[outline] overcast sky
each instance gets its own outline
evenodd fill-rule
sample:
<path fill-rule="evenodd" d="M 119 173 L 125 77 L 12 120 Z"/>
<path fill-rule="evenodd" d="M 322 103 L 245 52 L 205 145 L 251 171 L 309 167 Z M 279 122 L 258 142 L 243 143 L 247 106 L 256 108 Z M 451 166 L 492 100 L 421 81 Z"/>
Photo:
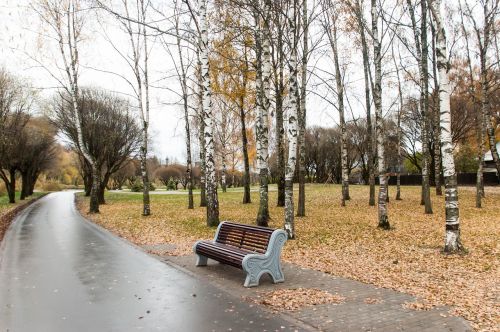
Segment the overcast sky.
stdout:
<path fill-rule="evenodd" d="M 60 56 L 45 36 L 47 31 L 43 30 L 38 17 L 28 6 L 29 0 L 0 0 L 0 24 L 3 32 L 0 36 L 0 64 L 16 75 L 24 77 L 40 90 L 43 97 L 48 98 L 60 85 L 50 74 L 60 75 L 55 65 Z M 127 96 L 133 92 L 121 77 L 101 71 L 117 73 L 130 78 L 131 71 L 105 38 L 114 39 L 114 43 L 122 52 L 127 52 L 129 45 L 125 35 L 113 26 L 112 19 L 107 22 L 104 30 L 93 17 L 85 27 L 85 41 L 80 48 L 81 73 L 80 86 L 98 86 Z M 182 108 L 171 104 L 176 98 L 174 94 L 165 89 L 153 88 L 151 95 L 151 133 L 153 153 L 162 159 L 166 157 L 175 158 L 179 161 L 185 161 L 184 126 Z M 343 35 L 340 42 L 341 62 L 346 65 L 347 101 L 346 116 L 348 120 L 363 115 L 365 111 L 363 106 L 364 86 L 360 52 L 353 52 L 352 36 Z M 150 68 L 151 83 L 160 82 L 172 89 L 179 89 L 178 84 L 175 79 L 162 80 L 173 70 L 173 64 L 162 46 L 157 41 L 152 48 Z M 307 103 L 307 125 L 333 126 L 338 118 L 337 111 L 329 104 L 310 92 Z M 317 67 L 323 71 L 332 73 L 333 67 L 327 55 L 318 53 L 310 60 L 310 67 Z M 386 112 L 394 106 L 392 102 L 394 96 L 388 95 L 384 100 Z M 314 77 L 309 87 L 320 93 L 325 93 L 314 85 Z M 40 61 L 47 69 L 41 68 L 36 61 Z"/>

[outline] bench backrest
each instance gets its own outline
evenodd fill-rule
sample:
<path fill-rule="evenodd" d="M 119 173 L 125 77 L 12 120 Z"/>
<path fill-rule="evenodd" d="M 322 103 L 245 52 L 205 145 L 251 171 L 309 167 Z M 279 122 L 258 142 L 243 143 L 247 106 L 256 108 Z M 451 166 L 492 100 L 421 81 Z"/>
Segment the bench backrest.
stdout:
<path fill-rule="evenodd" d="M 265 253 L 267 249 L 271 235 L 274 230 L 270 228 L 238 224 L 229 222 L 225 222 L 220 225 L 217 235 L 216 242 L 237 247 L 243 249 L 257 252 L 258 253 Z"/>

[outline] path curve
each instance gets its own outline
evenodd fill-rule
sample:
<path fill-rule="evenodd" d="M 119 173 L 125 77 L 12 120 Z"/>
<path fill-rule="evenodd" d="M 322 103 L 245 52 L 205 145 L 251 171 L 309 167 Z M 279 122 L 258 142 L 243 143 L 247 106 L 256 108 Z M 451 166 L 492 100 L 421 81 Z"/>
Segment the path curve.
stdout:
<path fill-rule="evenodd" d="M 81 217 L 74 205 L 74 192 L 61 192 L 48 195 L 23 211 L 12 224 L 0 246 L 0 331 L 131 331 L 135 330 L 152 331 L 252 331 L 299 330 L 293 324 L 279 316 L 269 314 L 184 272 L 157 260 Z"/>

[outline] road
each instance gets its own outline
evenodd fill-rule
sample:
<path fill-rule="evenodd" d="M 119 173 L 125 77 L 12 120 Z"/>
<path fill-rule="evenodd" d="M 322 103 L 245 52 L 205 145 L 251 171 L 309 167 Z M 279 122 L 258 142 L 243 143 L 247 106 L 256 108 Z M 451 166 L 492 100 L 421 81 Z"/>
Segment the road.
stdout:
<path fill-rule="evenodd" d="M 74 194 L 70 192 L 52 193 L 41 199 L 22 212 L 12 224 L 0 247 L 0 331 L 140 331 L 285 331 L 298 329 L 278 315 L 272 315 L 255 307 L 212 286 L 185 272 L 157 260 L 81 217 L 74 205 Z"/>

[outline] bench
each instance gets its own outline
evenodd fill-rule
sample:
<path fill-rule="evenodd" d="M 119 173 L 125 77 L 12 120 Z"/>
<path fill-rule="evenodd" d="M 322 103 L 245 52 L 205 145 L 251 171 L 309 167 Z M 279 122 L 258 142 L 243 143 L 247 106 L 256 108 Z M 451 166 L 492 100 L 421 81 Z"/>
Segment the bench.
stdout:
<path fill-rule="evenodd" d="M 281 268 L 280 258 L 281 250 L 287 239 L 286 231 L 280 229 L 276 230 L 270 228 L 238 224 L 226 221 L 219 224 L 218 228 L 213 241 L 197 241 L 192 248 L 197 256 L 196 266 L 206 266 L 208 258 L 241 269 L 247 273 L 244 285 L 246 287 L 258 286 L 260 277 L 266 272 L 271 276 L 274 283 L 284 282 L 284 275 Z"/>

